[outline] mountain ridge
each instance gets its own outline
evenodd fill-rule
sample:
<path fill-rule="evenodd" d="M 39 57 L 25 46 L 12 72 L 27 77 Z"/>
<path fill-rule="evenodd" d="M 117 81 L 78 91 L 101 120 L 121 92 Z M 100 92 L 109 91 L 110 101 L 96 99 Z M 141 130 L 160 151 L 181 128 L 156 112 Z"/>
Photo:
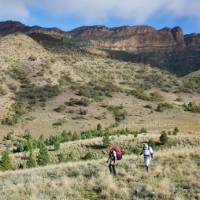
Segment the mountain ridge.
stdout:
<path fill-rule="evenodd" d="M 64 40 L 71 44 L 85 49 L 92 53 L 116 59 L 138 63 L 142 63 L 149 64 L 163 68 L 180 76 L 185 75 L 189 73 L 200 69 L 200 60 L 199 56 L 200 52 L 200 34 L 198 33 L 184 34 L 180 26 L 176 26 L 173 28 L 165 27 L 158 30 L 151 26 L 146 25 L 114 27 L 110 28 L 101 25 L 89 26 L 84 26 L 76 28 L 70 31 L 63 31 L 57 28 L 45 28 L 38 26 L 27 26 L 19 22 L 11 21 L 7 21 L 3 22 L 0 22 L 0 36 L 4 36 L 11 33 L 22 32 L 28 35 L 39 34 L 49 35 L 53 38 Z"/>

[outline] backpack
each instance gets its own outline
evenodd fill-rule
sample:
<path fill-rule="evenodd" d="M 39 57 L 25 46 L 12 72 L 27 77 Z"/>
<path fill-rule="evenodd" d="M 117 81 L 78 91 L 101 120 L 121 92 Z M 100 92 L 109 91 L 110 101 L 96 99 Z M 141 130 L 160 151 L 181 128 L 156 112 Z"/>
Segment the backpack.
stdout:
<path fill-rule="evenodd" d="M 116 152 L 117 160 L 121 160 L 122 158 L 123 152 L 122 148 L 118 146 L 114 146 L 113 148 L 112 146 L 112 150 L 114 150 Z"/>
<path fill-rule="evenodd" d="M 152 154 L 150 148 L 152 147 L 148 146 L 148 148 L 143 148 L 143 152 L 144 156 L 152 156 Z"/>

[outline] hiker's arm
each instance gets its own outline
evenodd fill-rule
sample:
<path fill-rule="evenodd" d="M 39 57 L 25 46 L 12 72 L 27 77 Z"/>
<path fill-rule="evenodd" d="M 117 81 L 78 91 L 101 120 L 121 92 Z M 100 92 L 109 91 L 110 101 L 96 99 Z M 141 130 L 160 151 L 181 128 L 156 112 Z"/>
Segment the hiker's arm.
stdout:
<path fill-rule="evenodd" d="M 114 152 L 115 164 L 117 164 L 117 154 L 114 150 Z"/>

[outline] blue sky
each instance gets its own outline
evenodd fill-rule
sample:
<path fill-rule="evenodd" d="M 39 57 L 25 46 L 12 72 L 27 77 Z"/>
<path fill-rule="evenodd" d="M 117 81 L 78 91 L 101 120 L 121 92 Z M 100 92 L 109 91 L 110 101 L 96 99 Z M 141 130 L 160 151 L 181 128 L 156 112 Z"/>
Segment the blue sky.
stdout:
<path fill-rule="evenodd" d="M 64 30 L 70 30 L 79 26 L 88 25 L 105 25 L 111 27 L 115 26 L 147 24 L 158 28 L 167 27 L 181 26 L 185 33 L 200 32 L 200 0 L 0 0 L 0 21 L 9 20 L 17 20 L 29 25 L 38 25 L 46 27 L 58 27 Z"/>

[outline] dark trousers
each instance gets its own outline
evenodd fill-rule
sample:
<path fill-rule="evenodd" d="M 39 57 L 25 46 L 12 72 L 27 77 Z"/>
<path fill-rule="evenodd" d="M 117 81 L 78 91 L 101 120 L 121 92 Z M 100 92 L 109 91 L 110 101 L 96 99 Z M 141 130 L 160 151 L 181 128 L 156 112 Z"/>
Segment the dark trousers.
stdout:
<path fill-rule="evenodd" d="M 116 173 L 116 169 L 115 165 L 111 164 L 110 163 L 108 167 L 109 167 L 110 174 L 114 175 L 115 177 Z"/>

